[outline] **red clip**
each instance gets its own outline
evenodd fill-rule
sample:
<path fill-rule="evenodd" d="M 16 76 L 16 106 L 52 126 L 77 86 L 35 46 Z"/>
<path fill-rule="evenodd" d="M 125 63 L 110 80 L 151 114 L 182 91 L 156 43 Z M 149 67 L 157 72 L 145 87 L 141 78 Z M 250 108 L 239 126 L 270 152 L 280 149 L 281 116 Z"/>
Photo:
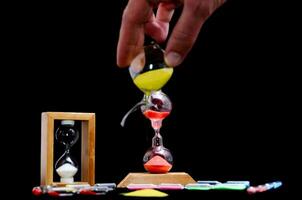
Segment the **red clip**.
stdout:
<path fill-rule="evenodd" d="M 89 190 L 82 190 L 78 193 L 80 194 L 85 195 L 96 195 L 96 192 Z"/>
<path fill-rule="evenodd" d="M 36 196 L 39 196 L 43 194 L 41 193 L 43 193 L 41 188 L 39 187 L 34 187 L 32 190 L 32 194 Z"/>

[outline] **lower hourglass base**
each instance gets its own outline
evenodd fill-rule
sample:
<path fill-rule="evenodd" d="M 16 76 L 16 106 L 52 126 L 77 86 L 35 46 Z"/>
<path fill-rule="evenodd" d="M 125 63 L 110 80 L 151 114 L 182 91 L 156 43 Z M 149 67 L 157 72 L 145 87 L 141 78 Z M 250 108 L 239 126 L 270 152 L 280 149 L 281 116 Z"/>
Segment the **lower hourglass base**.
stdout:
<path fill-rule="evenodd" d="M 74 178 L 60 178 L 60 182 L 63 183 L 70 184 L 74 183 Z"/>
<path fill-rule="evenodd" d="M 188 173 L 182 172 L 168 172 L 170 173 L 160 174 L 140 173 L 130 173 L 116 186 L 119 188 L 124 188 L 128 186 L 130 184 L 153 184 L 157 185 L 163 183 L 181 184 L 184 185 L 191 183 L 196 183 L 196 182 Z"/>
<path fill-rule="evenodd" d="M 55 182 L 54 181 L 51 185 L 51 186 L 56 187 L 65 187 L 67 185 L 75 185 L 79 186 L 77 185 L 86 186 L 90 186 L 95 184 L 91 184 L 87 182 L 80 182 L 76 181 L 72 183 Z"/>

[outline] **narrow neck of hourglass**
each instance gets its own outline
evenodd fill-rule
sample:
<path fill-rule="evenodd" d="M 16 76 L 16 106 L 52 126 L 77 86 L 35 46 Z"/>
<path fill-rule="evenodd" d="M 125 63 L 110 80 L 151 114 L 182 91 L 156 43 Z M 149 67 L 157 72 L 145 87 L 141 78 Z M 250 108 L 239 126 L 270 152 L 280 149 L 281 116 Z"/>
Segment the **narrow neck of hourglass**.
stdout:
<path fill-rule="evenodd" d="M 163 140 L 161 135 L 160 134 L 160 129 L 155 129 L 155 135 L 152 139 L 152 147 L 158 147 L 163 146 Z"/>
<path fill-rule="evenodd" d="M 65 154 L 68 155 L 70 154 L 70 148 L 71 146 L 70 145 L 66 145 L 65 148 Z"/>
<path fill-rule="evenodd" d="M 155 119 L 157 120 L 154 119 L 151 119 L 151 125 L 152 127 L 155 131 L 155 133 L 158 129 L 158 133 L 162 125 L 162 120 L 161 119 L 159 120 Z"/>

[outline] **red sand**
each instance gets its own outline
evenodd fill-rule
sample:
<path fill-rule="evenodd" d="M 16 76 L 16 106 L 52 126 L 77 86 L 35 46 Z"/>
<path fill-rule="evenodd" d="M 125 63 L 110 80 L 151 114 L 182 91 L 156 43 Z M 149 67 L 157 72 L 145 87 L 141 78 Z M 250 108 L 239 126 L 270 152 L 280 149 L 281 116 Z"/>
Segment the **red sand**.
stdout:
<path fill-rule="evenodd" d="M 153 173 L 165 173 L 169 172 L 172 167 L 172 165 L 165 160 L 165 159 L 160 156 L 156 155 L 158 156 L 155 156 L 146 163 L 145 162 L 144 167 L 148 172 Z"/>
<path fill-rule="evenodd" d="M 160 112 L 152 110 L 148 110 L 144 112 L 144 114 L 147 118 L 152 119 L 161 120 L 167 117 L 170 113 L 171 112 Z"/>

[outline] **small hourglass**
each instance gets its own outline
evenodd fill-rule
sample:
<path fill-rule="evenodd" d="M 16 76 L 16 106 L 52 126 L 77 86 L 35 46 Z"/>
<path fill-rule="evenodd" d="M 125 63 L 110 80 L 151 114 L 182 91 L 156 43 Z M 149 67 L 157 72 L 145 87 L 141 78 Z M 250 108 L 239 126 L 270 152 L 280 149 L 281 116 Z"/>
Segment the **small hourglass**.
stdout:
<path fill-rule="evenodd" d="M 129 68 L 129 71 L 134 83 L 140 90 L 144 92 L 144 96 L 142 100 L 136 104 L 133 108 L 128 111 L 122 120 L 121 125 L 124 126 L 126 118 L 139 107 L 146 118 L 150 119 L 152 127 L 154 130 L 155 135 L 152 140 L 152 147 L 148 149 L 143 158 L 144 169 L 151 173 L 167 173 L 172 168 L 173 160 L 172 156 L 169 150 L 163 146 L 162 136 L 160 134 L 160 129 L 162 125 L 162 120 L 169 115 L 172 109 L 172 104 L 167 95 L 162 92 L 161 89 L 168 81 L 171 77 L 174 69 L 167 66 L 164 61 L 164 52 L 158 44 L 153 43 L 145 47 L 132 62 Z"/>
<path fill-rule="evenodd" d="M 144 167 L 148 172 L 153 173 L 167 173 L 172 168 L 173 162 L 173 158 L 171 153 L 168 149 L 163 146 L 163 139 L 160 133 L 160 129 L 162 125 L 162 120 L 168 116 L 172 110 L 172 106 L 171 102 L 167 96 L 162 91 L 156 91 L 151 93 L 148 100 L 148 104 L 141 106 L 141 109 L 143 113 L 151 122 L 152 127 L 154 130 L 155 135 L 152 139 L 152 147 L 148 149 L 143 158 Z"/>
<path fill-rule="evenodd" d="M 63 155 L 58 159 L 55 165 L 55 169 L 58 174 L 61 178 L 60 177 L 60 182 L 65 183 L 73 183 L 74 181 L 74 176 L 77 172 L 78 170 L 78 166 L 77 162 L 73 159 L 70 153 L 70 150 L 72 146 L 76 143 L 79 138 L 79 134 L 78 130 L 74 127 L 76 121 L 72 120 L 63 120 L 62 119 L 61 124 L 58 128 L 55 133 L 55 137 L 58 142 L 64 145 L 65 149 L 65 151 Z"/>

